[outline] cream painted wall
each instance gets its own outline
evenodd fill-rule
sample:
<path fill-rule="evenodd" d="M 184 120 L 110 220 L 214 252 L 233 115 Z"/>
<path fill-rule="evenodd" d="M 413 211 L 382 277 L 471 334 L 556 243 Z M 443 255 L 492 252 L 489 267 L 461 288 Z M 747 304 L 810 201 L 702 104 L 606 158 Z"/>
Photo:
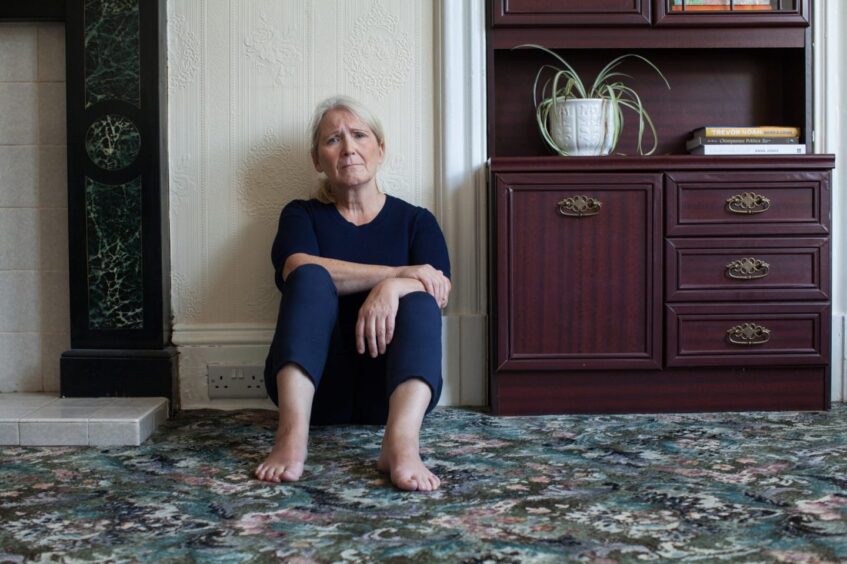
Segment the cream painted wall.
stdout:
<path fill-rule="evenodd" d="M 434 210 L 435 188 L 434 4 L 399 0 L 170 0 L 168 7 L 168 56 L 170 207 L 174 341 L 180 349 L 181 400 L 187 409 L 205 404 L 207 362 L 263 362 L 271 336 L 279 300 L 269 256 L 279 211 L 287 201 L 308 196 L 317 178 L 308 158 L 307 122 L 317 101 L 341 92 L 360 99 L 380 116 L 386 128 L 387 156 L 379 182 L 388 193 Z"/>

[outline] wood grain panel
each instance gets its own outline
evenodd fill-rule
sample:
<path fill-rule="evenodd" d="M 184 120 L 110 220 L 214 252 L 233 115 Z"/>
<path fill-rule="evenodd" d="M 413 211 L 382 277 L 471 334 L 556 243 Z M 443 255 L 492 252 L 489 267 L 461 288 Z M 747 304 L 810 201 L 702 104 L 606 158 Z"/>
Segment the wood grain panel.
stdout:
<path fill-rule="evenodd" d="M 567 413 L 635 413 L 769 410 L 820 410 L 829 408 L 829 369 L 822 367 L 770 367 L 671 368 L 660 371 L 526 371 L 498 373 L 491 382 L 492 413 L 499 415 L 517 415 Z"/>
<path fill-rule="evenodd" d="M 507 317 L 499 321 L 502 336 L 499 361 L 514 369 L 527 363 L 537 367 L 560 367 L 657 366 L 660 358 L 656 309 L 659 287 L 656 254 L 659 231 L 655 221 L 659 199 L 658 177 L 643 175 L 554 176 L 530 174 L 511 178 L 497 177 L 504 220 L 499 229 L 500 253 L 507 259 L 499 263 L 502 285 L 498 291 Z M 558 201 L 573 195 L 589 196 L 602 202 L 600 213 L 590 217 L 564 217 L 558 213 Z"/>
<path fill-rule="evenodd" d="M 571 26 L 594 25 L 650 25 L 650 0 L 493 0 L 491 4 L 492 8 L 492 22 L 494 26 L 515 25 L 566 25 Z"/>

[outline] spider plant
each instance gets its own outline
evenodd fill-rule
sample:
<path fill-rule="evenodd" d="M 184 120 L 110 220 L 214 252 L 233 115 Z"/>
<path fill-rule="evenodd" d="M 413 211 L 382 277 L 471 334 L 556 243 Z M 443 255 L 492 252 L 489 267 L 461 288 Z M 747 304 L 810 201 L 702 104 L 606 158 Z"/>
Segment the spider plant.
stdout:
<path fill-rule="evenodd" d="M 617 67 L 627 59 L 632 58 L 643 61 L 656 71 L 670 90 L 670 86 L 664 75 L 651 61 L 640 55 L 631 53 L 622 55 L 609 62 L 598 74 L 588 90 L 575 69 L 560 56 L 551 50 L 536 44 L 524 44 L 515 48 L 535 48 L 551 55 L 560 63 L 561 67 L 545 64 L 538 70 L 533 85 L 533 97 L 539 129 L 546 143 L 557 153 L 565 156 L 569 154 L 559 146 L 550 134 L 548 123 L 551 110 L 555 113 L 559 104 L 570 99 L 603 99 L 612 104 L 614 121 L 606 126 L 611 128 L 613 150 L 616 145 L 624 123 L 623 108 L 628 108 L 638 115 L 638 153 L 642 155 L 651 155 L 657 147 L 657 139 L 655 127 L 637 92 L 619 79 L 632 77 L 617 70 Z M 645 153 L 643 149 L 643 136 L 648 127 L 653 138 L 653 146 Z M 554 73 L 541 83 L 542 78 L 550 72 Z"/>

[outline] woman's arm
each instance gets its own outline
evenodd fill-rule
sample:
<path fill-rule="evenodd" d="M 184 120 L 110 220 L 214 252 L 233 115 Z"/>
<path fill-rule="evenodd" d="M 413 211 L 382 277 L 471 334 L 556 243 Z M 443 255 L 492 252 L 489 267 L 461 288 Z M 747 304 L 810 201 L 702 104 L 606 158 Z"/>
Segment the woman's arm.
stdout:
<path fill-rule="evenodd" d="M 330 274 L 340 296 L 370 290 L 385 280 L 394 278 L 407 280 L 402 286 L 409 289 L 399 297 L 413 291 L 426 291 L 435 297 L 441 307 L 445 307 L 450 289 L 450 281 L 443 273 L 428 265 L 415 265 L 396 267 L 356 263 L 310 255 L 305 253 L 295 253 L 286 259 L 282 274 L 283 280 L 296 268 L 305 264 L 316 264 L 325 268 Z"/>
<path fill-rule="evenodd" d="M 282 275 L 284 280 L 296 268 L 305 264 L 316 264 L 326 269 L 330 274 L 340 296 L 369 290 L 384 280 L 396 277 L 400 269 L 396 267 L 355 263 L 301 253 L 295 253 L 287 258 L 284 265 Z"/>

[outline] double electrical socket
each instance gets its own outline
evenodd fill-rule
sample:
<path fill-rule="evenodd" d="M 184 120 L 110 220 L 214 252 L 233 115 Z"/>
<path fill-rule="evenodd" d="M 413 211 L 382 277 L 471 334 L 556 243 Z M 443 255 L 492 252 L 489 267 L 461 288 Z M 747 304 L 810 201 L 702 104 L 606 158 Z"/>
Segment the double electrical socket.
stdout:
<path fill-rule="evenodd" d="M 267 394 L 264 382 L 264 365 L 234 364 L 208 364 L 208 390 L 210 399 L 233 398 L 265 398 Z"/>

